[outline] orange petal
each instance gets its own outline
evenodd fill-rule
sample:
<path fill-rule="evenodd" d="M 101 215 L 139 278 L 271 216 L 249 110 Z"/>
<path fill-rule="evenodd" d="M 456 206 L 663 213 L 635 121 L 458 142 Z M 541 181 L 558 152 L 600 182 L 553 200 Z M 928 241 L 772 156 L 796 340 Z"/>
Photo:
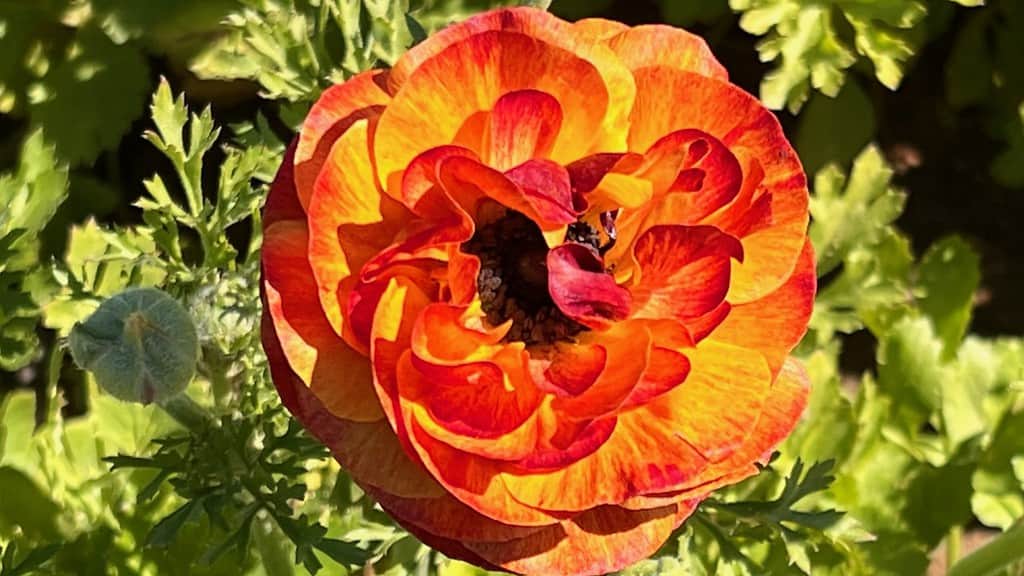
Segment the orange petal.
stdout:
<path fill-rule="evenodd" d="M 730 263 L 732 259 L 742 259 L 742 245 L 734 238 L 710 226 L 655 226 L 643 233 L 635 242 L 633 257 L 636 263 L 635 284 L 629 288 L 633 298 L 632 317 L 653 319 L 674 318 L 685 325 L 689 319 L 700 317 L 712 311 L 724 301 L 730 282 Z"/>
<path fill-rule="evenodd" d="M 754 351 L 705 340 L 694 348 L 685 350 L 691 365 L 686 381 L 637 409 L 648 419 L 669 430 L 693 446 L 704 457 L 713 462 L 723 460 L 739 448 L 750 434 L 769 394 L 772 375 L 764 357 Z"/>
<path fill-rule="evenodd" d="M 563 114 L 559 101 L 549 94 L 535 90 L 519 90 L 502 95 L 496 102 L 490 115 L 489 136 L 489 165 L 499 170 L 506 170 L 535 158 L 545 158 L 550 154 L 561 127 Z"/>
<path fill-rule="evenodd" d="M 512 497 L 500 478 L 498 465 L 493 461 L 465 453 L 433 438 L 414 420 L 409 420 L 409 425 L 413 447 L 431 474 L 455 497 L 478 512 L 499 522 L 522 526 L 542 526 L 552 524 L 558 520 L 552 514 L 523 504 Z"/>
<path fill-rule="evenodd" d="M 557 397 L 552 403 L 558 413 L 579 420 L 586 420 L 614 413 L 638 383 L 647 367 L 652 336 L 644 324 L 637 322 L 623 322 L 614 325 L 609 331 L 597 333 L 584 333 L 583 345 L 589 348 L 599 348 L 604 351 L 602 368 L 594 382 L 584 387 L 580 385 L 578 395 Z M 585 375 L 595 371 L 596 366 L 587 366 Z"/>
<path fill-rule="evenodd" d="M 502 523 L 483 515 L 462 503 L 447 493 L 434 498 L 402 498 L 367 485 L 369 495 L 377 502 L 396 520 L 424 542 L 450 556 L 450 543 L 445 541 L 457 540 L 460 544 L 468 540 L 479 541 L 506 541 L 524 537 L 544 529 L 544 527 L 519 526 Z M 434 542 L 426 538 L 442 539 L 441 546 L 435 546 Z"/>
<path fill-rule="evenodd" d="M 273 380 L 283 403 L 313 436 L 329 447 L 342 466 L 360 483 L 373 485 L 395 495 L 412 498 L 437 498 L 446 493 L 420 466 L 413 463 L 402 450 L 395 435 L 384 420 L 368 423 L 360 423 L 338 418 L 330 412 L 289 367 L 269 314 L 265 311 L 261 327 L 261 338 Z M 264 292 L 264 304 L 268 302 Z"/>
<path fill-rule="evenodd" d="M 384 415 L 373 391 L 369 360 L 349 347 L 332 329 L 319 306 L 316 286 L 305 252 L 309 240 L 305 223 L 300 221 L 278 221 L 265 229 L 262 256 L 265 292 L 269 311 L 283 351 L 291 369 L 313 392 L 335 416 L 351 420 L 371 422 L 381 419 Z"/>
<path fill-rule="evenodd" d="M 728 72 L 716 59 L 703 38 L 676 27 L 661 25 L 645 25 L 629 28 L 606 40 L 606 44 L 615 52 L 630 69 L 634 71 L 651 66 L 664 66 L 680 70 L 699 74 L 724 81 L 728 81 Z"/>
<path fill-rule="evenodd" d="M 455 366 L 471 362 L 490 359 L 507 346 L 500 343 L 507 332 L 507 327 L 485 327 L 470 307 L 461 307 L 438 303 L 433 303 L 424 308 L 415 323 L 411 336 L 411 349 L 416 356 L 437 365 Z"/>
<path fill-rule="evenodd" d="M 559 469 L 592 454 L 604 444 L 614 431 L 617 421 L 615 417 L 609 416 L 583 423 L 561 419 L 555 425 L 555 433 L 550 439 L 540 438 L 543 444 L 524 458 L 515 462 L 515 469 L 526 472 Z"/>
<path fill-rule="evenodd" d="M 672 499 L 701 497 L 723 486 L 735 483 L 757 473 L 758 469 L 755 463 L 764 463 L 774 448 L 793 431 L 805 407 L 809 390 L 809 379 L 803 366 L 795 359 L 787 359 L 773 385 L 768 398 L 752 432 L 738 449 L 725 460 L 713 464 L 679 489 L 661 496 Z"/>
<path fill-rule="evenodd" d="M 460 156 L 477 160 L 476 154 L 469 149 L 457 146 L 441 146 L 426 151 L 414 158 L 402 175 L 401 188 L 401 200 L 412 212 L 423 218 L 434 220 L 445 218 L 455 213 L 460 209 L 456 200 L 446 195 L 441 185 L 438 174 L 440 163 L 449 157 Z"/>
<path fill-rule="evenodd" d="M 605 369 L 608 355 L 605 347 L 598 344 L 590 344 L 576 343 L 572 344 L 556 343 L 550 358 L 544 359 L 531 358 L 539 372 L 534 379 L 544 391 L 560 397 L 579 396 L 591 386 Z"/>
<path fill-rule="evenodd" d="M 295 171 L 294 175 L 300 201 L 304 208 L 308 208 L 316 179 L 336 140 L 358 120 L 377 118 L 391 99 L 383 88 L 387 72 L 383 70 L 372 70 L 354 76 L 343 84 L 335 85 L 325 90 L 305 118 L 300 133 L 294 159 Z"/>
<path fill-rule="evenodd" d="M 265 228 L 280 220 L 305 220 L 305 214 L 302 206 L 299 202 L 295 188 L 294 177 L 294 170 L 292 163 L 297 143 L 297 138 L 290 143 L 285 152 L 282 162 L 272 183 L 263 210 L 263 224 Z"/>
<path fill-rule="evenodd" d="M 449 298 L 450 303 L 455 306 L 464 306 L 472 302 L 477 293 L 477 280 L 481 267 L 480 259 L 474 255 L 465 253 L 457 246 L 449 246 L 448 265 L 447 271 L 448 275 L 447 280 L 450 293 Z"/>
<path fill-rule="evenodd" d="M 623 410 L 646 404 L 652 399 L 673 389 L 685 380 L 690 370 L 690 362 L 686 356 L 678 352 L 665 348 L 654 346 L 650 352 L 647 366 L 641 379 L 621 404 Z"/>
<path fill-rule="evenodd" d="M 596 42 L 604 42 L 618 34 L 629 29 L 630 27 L 622 23 L 616 21 L 599 18 L 584 18 L 573 23 L 573 29 L 581 36 Z"/>
<path fill-rule="evenodd" d="M 401 276 L 388 279 L 385 290 L 379 299 L 373 317 L 370 341 L 370 355 L 374 386 L 384 413 L 409 454 L 415 454 L 408 442 L 398 403 L 398 368 L 401 357 L 409 348 L 414 326 L 419 316 L 431 300 L 416 284 Z"/>
<path fill-rule="evenodd" d="M 411 159 L 426 149 L 453 143 L 464 126 L 477 120 L 482 112 L 491 111 L 502 95 L 521 90 L 535 90 L 552 95 L 561 106 L 563 120 L 550 157 L 562 165 L 585 155 L 592 148 L 620 151 L 634 87 L 628 71 L 607 48 L 575 37 L 569 24 L 536 10 L 510 9 L 492 11 L 449 28 L 417 46 L 400 58 L 389 76 L 395 98 L 382 116 L 375 149 L 381 181 L 389 181 L 389 175 L 404 168 Z"/>
<path fill-rule="evenodd" d="M 404 209 L 397 203 L 381 194 L 374 179 L 369 154 L 369 127 L 364 119 L 351 126 L 336 142 L 317 179 L 308 209 L 310 233 L 309 257 L 319 290 L 319 300 L 330 324 L 338 334 L 344 335 L 344 310 L 349 292 L 356 280 L 353 274 L 390 242 L 407 220 Z"/>
<path fill-rule="evenodd" d="M 695 502 L 675 504 L 645 511 L 630 511 L 617 507 L 602 507 L 587 511 L 562 524 L 511 542 L 467 542 L 466 547 L 492 563 L 514 572 L 526 574 L 561 574 L 594 575 L 616 572 L 650 556 L 662 546 L 675 528 L 697 506 Z"/>
<path fill-rule="evenodd" d="M 711 334 L 710 338 L 733 345 L 755 349 L 764 355 L 774 374 L 780 370 L 788 354 L 799 342 L 805 333 L 813 308 L 816 280 L 814 253 L 811 244 L 807 240 L 793 275 L 781 287 L 757 301 L 733 307 L 724 321 Z"/>
<path fill-rule="evenodd" d="M 766 194 L 771 194 L 771 226 L 742 238 L 745 256 L 744 262 L 734 264 L 733 281 L 728 299 L 733 305 L 752 301 L 774 290 L 788 278 L 803 247 L 808 219 L 806 178 L 799 161 L 774 115 L 756 99 L 733 85 L 693 73 L 684 72 L 664 66 L 643 68 L 634 73 L 639 93 L 631 117 L 630 150 L 645 150 L 667 133 L 677 130 L 692 128 L 705 132 L 716 138 L 738 157 L 748 156 L 756 159 L 763 170 L 764 178 L 761 183 Z M 687 106 L 678 105 L 682 98 Z"/>
<path fill-rule="evenodd" d="M 653 226 L 703 223 L 703 219 L 730 205 L 742 189 L 743 175 L 740 163 L 728 148 L 713 136 L 698 130 L 687 129 L 673 132 L 659 139 L 644 154 L 642 163 L 632 174 L 619 176 L 620 180 L 645 182 L 648 186 L 644 203 L 630 202 L 629 196 L 641 196 L 637 193 L 608 195 L 604 181 L 595 195 L 603 194 L 612 202 L 623 209 L 617 218 L 618 242 L 607 254 L 608 260 L 617 264 L 617 274 L 629 273 L 630 267 L 628 256 L 632 245 L 640 235 Z M 740 237 L 732 229 L 721 228 L 725 232 Z"/>
<path fill-rule="evenodd" d="M 630 308 L 630 292 L 617 285 L 614 278 L 605 272 L 602 260 L 593 250 L 581 244 L 567 243 L 550 250 L 547 255 L 548 289 L 552 300 L 566 316 L 580 323 L 595 329 L 606 329 L 610 324 L 624 319 L 628 316 Z"/>
<path fill-rule="evenodd" d="M 515 353 L 510 353 L 497 362 L 480 362 L 458 366 L 437 366 L 417 359 L 410 354 L 399 363 L 399 391 L 404 417 L 409 427 L 413 419 L 428 435 L 468 454 L 499 460 L 519 460 L 534 452 L 540 430 L 537 414 L 542 398 L 526 379 L 525 366 L 513 367 Z"/>
<path fill-rule="evenodd" d="M 602 504 L 616 505 L 635 495 L 673 487 L 695 476 L 708 465 L 706 459 L 680 435 L 660 421 L 652 418 L 642 410 L 633 410 L 619 416 L 615 429 L 607 440 L 593 453 L 569 465 L 556 469 L 533 473 L 508 466 L 500 477 L 517 500 L 533 507 L 557 511 L 583 511 Z"/>

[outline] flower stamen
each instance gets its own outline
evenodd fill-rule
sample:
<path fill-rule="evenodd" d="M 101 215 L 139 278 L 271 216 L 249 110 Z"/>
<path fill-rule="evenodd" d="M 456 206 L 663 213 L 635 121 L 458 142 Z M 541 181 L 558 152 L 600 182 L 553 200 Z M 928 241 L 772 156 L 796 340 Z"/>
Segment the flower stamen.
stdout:
<path fill-rule="evenodd" d="M 541 231 L 535 223 L 521 213 L 509 211 L 504 217 L 478 228 L 473 237 L 461 247 L 466 252 L 476 255 L 481 260 L 481 268 L 477 278 L 477 289 L 488 324 L 497 326 L 510 319 L 514 322 L 504 340 L 510 342 L 520 341 L 530 345 L 541 345 L 561 341 L 572 341 L 573 337 L 588 328 L 566 317 L 553 302 L 548 290 L 548 272 L 546 262 L 548 248 Z M 565 241 L 579 242 L 596 248 L 600 236 L 586 223 L 578 222 L 569 226 Z"/>

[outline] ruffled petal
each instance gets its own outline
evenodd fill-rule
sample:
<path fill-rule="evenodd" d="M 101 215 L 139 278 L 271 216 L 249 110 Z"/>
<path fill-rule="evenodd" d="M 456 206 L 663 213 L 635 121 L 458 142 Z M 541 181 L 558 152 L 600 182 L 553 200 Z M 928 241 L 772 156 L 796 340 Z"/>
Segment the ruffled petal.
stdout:
<path fill-rule="evenodd" d="M 337 334 L 345 336 L 345 309 L 349 293 L 357 281 L 356 272 L 392 241 L 408 220 L 405 210 L 395 201 L 381 194 L 374 179 L 369 153 L 369 125 L 364 119 L 351 126 L 335 143 L 317 179 L 308 209 L 310 236 L 308 255 L 318 287 L 318 298 L 328 320 Z"/>
<path fill-rule="evenodd" d="M 512 571 L 525 574 L 560 574 L 597 575 L 615 572 L 651 555 L 661 546 L 679 523 L 692 512 L 697 504 L 693 501 L 642 511 L 630 511 L 617 507 L 599 507 L 581 514 L 562 524 L 520 539 L 501 543 L 487 543 L 467 542 L 466 547 L 490 562 Z"/>
<path fill-rule="evenodd" d="M 580 323 L 595 329 L 606 329 L 611 323 L 627 318 L 630 308 L 630 295 L 628 290 L 617 285 L 614 278 L 605 272 L 601 258 L 587 247 L 579 244 L 569 243 L 550 250 L 547 259 L 549 293 L 553 301 L 566 316 Z"/>
<path fill-rule="evenodd" d="M 308 386 L 333 415 L 350 420 L 372 422 L 385 417 L 373 392 L 369 361 L 351 348 L 335 333 L 326 319 L 316 297 L 317 289 L 305 252 L 308 236 L 305 223 L 301 221 L 277 221 L 264 231 L 265 244 L 262 253 L 265 291 L 268 309 L 284 354 L 292 371 Z"/>
<path fill-rule="evenodd" d="M 456 137 L 463 132 L 478 135 L 480 131 L 463 129 L 493 109 L 499 98 L 508 93 L 523 90 L 535 90 L 549 94 L 559 102 L 564 119 L 549 158 L 563 164 L 585 155 L 591 149 L 622 150 L 628 112 L 634 96 L 634 83 L 628 71 L 608 48 L 574 34 L 571 25 L 541 11 L 521 8 L 490 11 L 443 30 L 406 53 L 394 66 L 387 80 L 395 98 L 382 116 L 376 144 L 379 175 L 385 183 L 392 173 L 403 170 L 410 160 L 424 150 L 443 144 L 462 144 Z"/>
<path fill-rule="evenodd" d="M 268 312 L 264 312 L 261 328 L 261 338 L 273 380 L 284 404 L 312 435 L 325 444 L 343 467 L 361 484 L 369 484 L 395 495 L 412 498 L 436 498 L 445 495 L 445 491 L 422 468 L 411 460 L 400 447 L 396 437 L 384 420 L 367 423 L 361 423 L 339 418 L 331 413 L 290 368 Z"/>
<path fill-rule="evenodd" d="M 646 25 L 629 28 L 606 39 L 606 43 L 622 60 L 633 71 L 652 66 L 664 66 L 687 72 L 699 74 L 723 81 L 728 81 L 728 72 L 715 58 L 704 39 L 682 29 L 663 25 Z"/>
<path fill-rule="evenodd" d="M 780 370 L 788 354 L 799 342 L 805 333 L 813 308 L 816 285 L 815 260 L 812 246 L 808 240 L 805 245 L 795 270 L 786 283 L 773 292 L 754 302 L 733 307 L 724 320 L 711 334 L 710 338 L 737 346 L 755 349 L 763 354 L 775 374 Z"/>
<path fill-rule="evenodd" d="M 694 73 L 684 72 L 665 66 L 656 66 L 637 70 L 634 75 L 637 83 L 638 95 L 631 117 L 630 150 L 646 150 L 666 133 L 683 129 L 697 129 L 717 138 L 738 158 L 755 158 L 764 177 L 760 184 L 764 194 L 771 196 L 769 226 L 741 237 L 745 256 L 743 263 L 734 263 L 733 280 L 728 299 L 732 305 L 752 301 L 778 288 L 790 274 L 803 247 L 808 219 L 807 202 L 807 182 L 799 161 L 774 115 L 756 99 L 735 86 Z M 750 172 L 744 172 L 744 181 L 751 176 Z M 747 168 L 752 163 L 740 161 Z"/>
<path fill-rule="evenodd" d="M 730 284 L 730 264 L 733 259 L 742 260 L 742 245 L 734 238 L 710 226 L 656 226 L 647 230 L 635 243 L 633 255 L 636 265 L 633 284 L 630 288 L 633 300 L 632 317 L 656 319 L 673 318 L 686 325 L 688 321 L 709 313 L 723 303 Z"/>
<path fill-rule="evenodd" d="M 516 184 L 542 223 L 567 225 L 576 221 L 569 173 L 560 165 L 547 160 L 534 159 L 525 162 L 506 172 L 505 176 Z"/>
<path fill-rule="evenodd" d="M 535 158 L 546 158 L 552 151 L 561 127 L 563 115 L 562 109 L 557 99 L 549 94 L 535 90 L 519 90 L 502 95 L 495 104 L 490 116 L 488 150 L 489 165 L 499 170 L 506 170 Z"/>
<path fill-rule="evenodd" d="M 306 116 L 299 134 L 296 152 L 293 160 L 295 169 L 294 175 L 300 201 L 303 207 L 307 209 L 318 174 L 326 161 L 335 142 L 356 122 L 363 119 L 376 119 L 390 100 L 390 96 L 384 89 L 387 72 L 383 70 L 371 70 L 354 76 L 343 84 L 335 85 L 325 90 Z"/>
<path fill-rule="evenodd" d="M 543 526 L 555 523 L 559 519 L 550 513 L 525 505 L 513 498 L 501 480 L 499 467 L 496 462 L 467 454 L 431 437 L 415 420 L 410 419 L 408 423 L 411 435 L 412 445 L 428 470 L 451 494 L 464 503 L 484 515 L 500 522 L 522 526 Z"/>
<path fill-rule="evenodd" d="M 530 473 L 509 467 L 500 477 L 517 500 L 533 507 L 547 510 L 580 512 L 602 504 L 616 505 L 635 495 L 663 490 L 677 485 L 695 476 L 709 463 L 685 438 L 660 420 L 652 418 L 641 410 L 634 410 L 618 416 L 616 427 L 609 438 L 592 454 L 561 468 L 535 473 Z"/>
<path fill-rule="evenodd" d="M 737 450 L 750 435 L 770 393 L 772 374 L 764 358 L 754 351 L 705 340 L 694 348 L 685 350 L 691 366 L 686 381 L 637 409 L 646 418 L 683 439 L 709 461 L 721 461 Z"/>

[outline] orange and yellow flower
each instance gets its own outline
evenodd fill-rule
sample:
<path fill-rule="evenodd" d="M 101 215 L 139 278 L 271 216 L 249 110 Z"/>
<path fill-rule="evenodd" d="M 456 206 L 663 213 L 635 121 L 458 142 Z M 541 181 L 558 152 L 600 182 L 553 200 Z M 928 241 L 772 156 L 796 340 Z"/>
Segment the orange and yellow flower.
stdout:
<path fill-rule="evenodd" d="M 493 10 L 446 29 L 413 48 L 390 69 L 369 71 L 327 90 L 309 113 L 276 178 L 265 209 L 263 341 L 283 403 L 330 449 L 346 471 L 404 527 L 444 553 L 482 566 L 535 574 L 598 574 L 620 569 L 654 552 L 711 491 L 756 473 L 756 465 L 792 430 L 806 402 L 807 376 L 788 355 L 806 330 L 815 290 L 814 259 L 809 241 L 806 178 L 774 115 L 733 84 L 700 38 L 675 28 L 586 20 L 570 24 L 539 10 Z"/>

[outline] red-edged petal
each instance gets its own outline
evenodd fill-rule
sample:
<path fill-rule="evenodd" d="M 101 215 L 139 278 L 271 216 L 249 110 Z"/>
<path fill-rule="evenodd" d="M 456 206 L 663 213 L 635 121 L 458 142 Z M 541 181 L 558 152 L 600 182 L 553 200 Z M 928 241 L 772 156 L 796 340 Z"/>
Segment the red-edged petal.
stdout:
<path fill-rule="evenodd" d="M 562 420 L 556 423 L 557 430 L 552 438 L 546 439 L 546 445 L 541 446 L 522 459 L 515 462 L 515 468 L 528 473 L 530 472 L 564 467 L 592 454 L 606 442 L 615 429 L 616 418 L 610 416 L 582 423 Z"/>
<path fill-rule="evenodd" d="M 617 285 L 613 277 L 605 272 L 602 260 L 588 247 L 578 244 L 568 243 L 550 250 L 547 257 L 549 293 L 553 301 L 566 316 L 584 325 L 598 329 L 607 328 L 610 323 L 625 319 L 630 313 L 630 295 L 628 290 Z"/>
<path fill-rule="evenodd" d="M 261 340 L 266 353 L 273 381 L 284 404 L 311 434 L 327 446 L 345 469 L 361 484 L 370 484 L 395 495 L 412 498 L 437 498 L 445 495 L 444 490 L 422 468 L 409 459 L 400 447 L 397 438 L 384 420 L 368 423 L 361 423 L 338 418 L 328 411 L 317 397 L 301 381 L 290 368 L 268 313 L 265 312 L 261 326 Z"/>
<path fill-rule="evenodd" d="M 499 170 L 506 170 L 532 159 L 547 157 L 551 152 L 561 127 L 563 114 L 559 102 L 552 95 L 536 90 L 519 90 L 501 95 L 490 114 L 489 137 L 488 145 L 490 165 Z"/>
<path fill-rule="evenodd" d="M 628 71 L 608 48 L 577 38 L 569 24 L 536 10 L 508 9 L 488 12 L 444 30 L 407 52 L 394 66 L 388 78 L 395 97 L 382 116 L 376 144 L 378 168 L 382 181 L 388 181 L 389 175 L 404 168 L 410 160 L 424 150 L 444 144 L 460 143 L 459 134 L 480 132 L 466 127 L 481 122 L 504 94 L 522 90 L 535 90 L 552 95 L 560 104 L 564 119 L 549 158 L 563 164 L 581 157 L 594 148 L 621 151 L 628 112 L 634 95 L 634 85 Z"/>
<path fill-rule="evenodd" d="M 815 263 L 813 249 L 809 241 L 805 245 L 793 274 L 781 287 L 757 301 L 732 307 L 724 321 L 708 336 L 715 340 L 760 351 L 765 356 L 774 373 L 779 371 L 791 350 L 795 347 L 806 332 L 806 328 L 812 312 L 816 283 Z"/>
<path fill-rule="evenodd" d="M 644 405 L 652 399 L 673 389 L 685 381 L 691 369 L 690 363 L 686 356 L 670 349 L 655 346 L 651 349 L 648 359 L 646 368 L 640 380 L 621 405 L 622 410 Z"/>
<path fill-rule="evenodd" d="M 635 495 L 670 488 L 693 477 L 707 466 L 707 460 L 675 430 L 640 410 L 633 410 L 618 416 L 616 426 L 610 437 L 592 454 L 561 468 L 534 473 L 525 473 L 519 469 L 508 468 L 500 477 L 517 500 L 533 507 L 557 511 L 584 511 L 603 504 L 616 505 Z"/>
<path fill-rule="evenodd" d="M 408 217 L 404 209 L 395 201 L 382 195 L 375 182 L 369 152 L 369 125 L 363 120 L 353 125 L 337 140 L 320 172 L 308 207 L 310 236 L 309 259 L 319 290 L 319 301 L 335 332 L 346 337 L 344 312 L 349 292 L 356 282 L 359 269 L 389 243 L 407 222 Z"/>
<path fill-rule="evenodd" d="M 491 460 L 470 455 L 433 438 L 414 420 L 409 420 L 411 443 L 429 471 L 453 496 L 480 513 L 497 521 L 520 526 L 543 526 L 555 523 L 558 519 L 550 513 L 522 504 L 513 497 L 502 482 L 497 463 Z"/>
<path fill-rule="evenodd" d="M 687 319 L 700 317 L 712 311 L 723 302 L 730 285 L 730 263 L 732 259 L 742 259 L 742 246 L 736 239 L 714 228 L 705 226 L 657 226 L 648 230 L 635 242 L 633 255 L 639 279 L 630 289 L 633 299 L 633 317 L 655 319 L 674 318 L 686 324 Z"/>
<path fill-rule="evenodd" d="M 517 185 L 542 222 L 553 224 L 570 224 L 576 221 L 569 173 L 560 165 L 547 160 L 535 159 L 525 162 L 506 172 L 505 176 Z"/>
<path fill-rule="evenodd" d="M 531 368 L 535 373 L 534 380 L 541 389 L 558 397 L 569 397 L 578 396 L 586 391 L 597 379 L 605 369 L 608 355 L 606 348 L 599 344 L 587 344 L 583 343 L 569 344 L 557 343 L 548 358 L 538 358 L 536 353 L 531 355 Z"/>
<path fill-rule="evenodd" d="M 359 421 L 375 421 L 384 417 L 373 391 L 369 360 L 349 347 L 333 330 L 327 321 L 316 297 L 317 289 L 305 252 L 308 241 L 306 226 L 302 221 L 279 221 L 265 229 L 262 257 L 267 305 L 283 351 L 292 370 L 337 417 Z"/>
<path fill-rule="evenodd" d="M 805 241 L 808 212 L 807 182 L 798 158 L 786 138 L 776 118 L 756 99 L 733 85 L 697 74 L 684 72 L 665 66 L 655 66 L 637 70 L 634 74 L 638 95 L 631 117 L 630 150 L 646 149 L 667 133 L 679 129 L 698 129 L 716 138 L 738 157 L 745 168 L 753 164 L 745 158 L 754 158 L 763 170 L 762 193 L 771 195 L 771 225 L 740 238 L 744 246 L 745 261 L 734 265 L 729 301 L 734 305 L 755 300 L 779 287 L 791 273 Z M 744 180 L 752 175 L 747 170 Z M 682 98 L 686 106 L 678 105 Z"/>
<path fill-rule="evenodd" d="M 617 507 L 602 507 L 587 511 L 562 524 L 520 539 L 501 543 L 487 543 L 467 542 L 466 547 L 492 563 L 512 571 L 525 574 L 564 574 L 595 575 L 616 572 L 651 555 L 664 544 L 673 530 L 696 506 L 696 500 L 643 511 L 630 511 Z"/>
<path fill-rule="evenodd" d="M 300 201 L 303 207 L 307 209 L 315 181 L 335 142 L 356 122 L 363 119 L 376 119 L 390 100 L 390 96 L 382 89 L 388 72 L 383 70 L 372 70 L 357 75 L 342 84 L 335 85 L 325 90 L 306 116 L 301 129 L 294 158 L 295 171 L 294 175 Z"/>

